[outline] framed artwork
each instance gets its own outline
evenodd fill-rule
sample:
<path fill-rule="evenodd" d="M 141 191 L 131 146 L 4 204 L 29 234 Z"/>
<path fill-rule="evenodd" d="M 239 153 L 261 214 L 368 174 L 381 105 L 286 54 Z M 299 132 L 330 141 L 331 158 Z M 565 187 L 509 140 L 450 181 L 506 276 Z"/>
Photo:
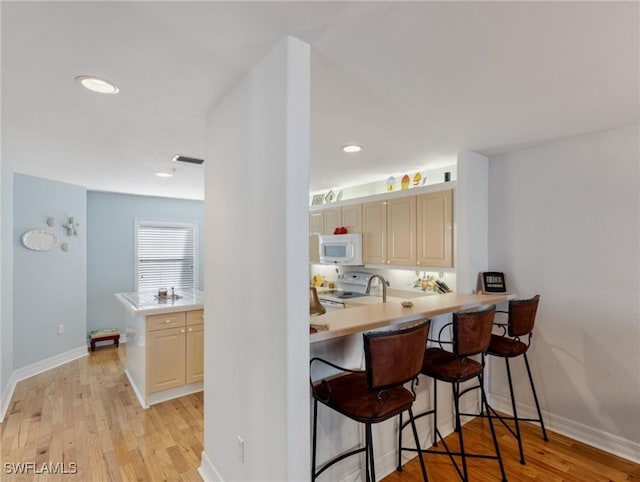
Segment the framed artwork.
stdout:
<path fill-rule="evenodd" d="M 504 273 L 500 272 L 482 272 L 482 290 L 486 293 L 506 293 L 506 286 Z"/>
<path fill-rule="evenodd" d="M 320 194 L 316 194 L 318 195 L 314 195 L 312 199 L 312 205 L 318 205 L 323 204 L 325 199 L 324 195 Z"/>

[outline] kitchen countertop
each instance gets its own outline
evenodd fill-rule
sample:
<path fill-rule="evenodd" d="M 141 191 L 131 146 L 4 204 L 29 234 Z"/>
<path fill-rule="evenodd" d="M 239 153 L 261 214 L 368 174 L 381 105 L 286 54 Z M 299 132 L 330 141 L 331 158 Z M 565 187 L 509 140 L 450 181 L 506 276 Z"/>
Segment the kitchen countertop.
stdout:
<path fill-rule="evenodd" d="M 509 294 L 469 294 L 448 293 L 444 294 L 424 296 L 410 299 L 414 306 L 407 308 L 400 304 L 405 299 L 389 296 L 386 303 L 382 303 L 381 297 L 375 296 L 356 298 L 347 302 L 351 305 L 361 305 L 342 310 L 330 311 L 323 315 L 311 317 L 309 323 L 327 325 L 329 330 L 321 330 L 310 335 L 311 343 L 337 338 L 356 333 L 384 327 L 394 324 L 416 321 L 425 319 L 438 315 L 505 301 L 514 296 Z"/>
<path fill-rule="evenodd" d="M 204 292 L 199 290 L 175 290 L 175 294 L 181 297 L 172 300 L 171 296 L 161 299 L 157 297 L 155 292 L 141 292 L 119 293 L 114 295 L 125 307 L 127 310 L 135 316 L 140 315 L 147 315 L 200 309 L 204 309 Z"/>

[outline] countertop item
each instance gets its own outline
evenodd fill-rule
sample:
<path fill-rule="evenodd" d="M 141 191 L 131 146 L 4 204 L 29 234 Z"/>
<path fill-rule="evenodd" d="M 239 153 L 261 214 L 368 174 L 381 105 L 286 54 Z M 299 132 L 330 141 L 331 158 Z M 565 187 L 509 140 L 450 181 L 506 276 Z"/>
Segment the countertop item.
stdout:
<path fill-rule="evenodd" d="M 180 297 L 172 298 L 170 295 L 165 298 L 159 298 L 156 292 L 141 292 L 119 293 L 115 294 L 115 296 L 133 316 L 176 312 L 188 310 L 204 309 L 204 292 L 199 290 L 175 290 L 175 294 Z"/>
<path fill-rule="evenodd" d="M 447 293 L 439 295 L 412 298 L 413 307 L 405 307 L 401 306 L 402 298 L 388 297 L 387 303 L 382 303 L 380 297 L 361 297 L 351 303 L 362 305 L 348 309 L 332 311 L 314 318 L 314 323 L 320 323 L 327 324 L 329 329 L 310 334 L 310 343 L 338 338 L 353 334 L 396 324 L 422 320 L 433 316 L 477 307 L 486 304 L 493 304 L 508 300 L 514 296 L 508 293 L 500 294 L 469 294 Z"/>

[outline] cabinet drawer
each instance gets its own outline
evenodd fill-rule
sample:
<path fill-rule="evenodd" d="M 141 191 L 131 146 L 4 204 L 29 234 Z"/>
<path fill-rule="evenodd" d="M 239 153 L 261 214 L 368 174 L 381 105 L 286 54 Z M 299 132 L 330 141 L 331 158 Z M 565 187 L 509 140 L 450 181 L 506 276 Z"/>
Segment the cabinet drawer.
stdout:
<path fill-rule="evenodd" d="M 190 311 L 186 311 L 186 321 L 187 325 L 200 324 L 204 323 L 204 310 L 194 310 Z"/>
<path fill-rule="evenodd" d="M 185 326 L 185 312 L 178 312 L 174 313 L 171 313 L 152 315 L 147 316 L 147 330 L 151 331 L 173 327 L 181 326 Z"/>

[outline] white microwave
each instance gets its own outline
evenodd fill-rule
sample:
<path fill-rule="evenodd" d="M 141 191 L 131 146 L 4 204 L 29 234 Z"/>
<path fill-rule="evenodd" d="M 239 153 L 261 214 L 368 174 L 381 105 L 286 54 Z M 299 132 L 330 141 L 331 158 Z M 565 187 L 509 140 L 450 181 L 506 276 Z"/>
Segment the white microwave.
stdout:
<path fill-rule="evenodd" d="M 352 234 L 324 235 L 319 235 L 319 255 L 320 263 L 325 264 L 350 265 L 362 265 L 362 235 L 359 233 Z"/>

